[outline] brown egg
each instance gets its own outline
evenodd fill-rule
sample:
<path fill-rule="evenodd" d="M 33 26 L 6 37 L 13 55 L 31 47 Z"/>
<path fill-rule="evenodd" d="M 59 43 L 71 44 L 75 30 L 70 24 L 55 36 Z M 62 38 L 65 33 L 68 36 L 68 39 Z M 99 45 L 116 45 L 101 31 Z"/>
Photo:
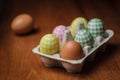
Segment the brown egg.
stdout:
<path fill-rule="evenodd" d="M 18 34 L 25 34 L 29 32 L 33 29 L 33 18 L 28 14 L 22 14 L 20 15 L 19 15 L 13 19 L 12 24 L 11 22 L 11 27 L 14 32 Z"/>
<path fill-rule="evenodd" d="M 85 56 L 83 52 L 82 48 L 78 42 L 74 41 L 69 41 L 62 47 L 61 54 L 61 58 L 63 58 L 69 60 L 77 60 L 83 58 Z"/>

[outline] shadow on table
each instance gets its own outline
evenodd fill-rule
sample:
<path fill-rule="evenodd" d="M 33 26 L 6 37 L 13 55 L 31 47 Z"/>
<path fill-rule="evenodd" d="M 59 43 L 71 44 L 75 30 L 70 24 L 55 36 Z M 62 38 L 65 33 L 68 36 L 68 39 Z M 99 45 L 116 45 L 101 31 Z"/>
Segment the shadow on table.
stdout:
<path fill-rule="evenodd" d="M 97 56 L 96 54 L 95 58 L 93 62 L 86 62 L 84 66 L 83 65 L 83 69 L 81 73 L 82 74 L 88 74 L 94 72 L 95 69 L 99 66 L 101 66 L 102 62 L 103 62 L 108 59 L 111 58 L 112 58 L 113 54 L 114 56 L 115 51 L 119 49 L 120 45 L 118 44 L 108 44 L 105 51 L 101 53 L 102 52 L 97 52 Z"/>
<path fill-rule="evenodd" d="M 38 29 L 33 29 L 33 30 L 25 34 L 15 34 L 20 37 L 22 36 L 23 38 L 23 36 L 27 36 L 31 35 L 36 34 L 41 31 L 39 30 L 41 29 L 36 28 Z"/>

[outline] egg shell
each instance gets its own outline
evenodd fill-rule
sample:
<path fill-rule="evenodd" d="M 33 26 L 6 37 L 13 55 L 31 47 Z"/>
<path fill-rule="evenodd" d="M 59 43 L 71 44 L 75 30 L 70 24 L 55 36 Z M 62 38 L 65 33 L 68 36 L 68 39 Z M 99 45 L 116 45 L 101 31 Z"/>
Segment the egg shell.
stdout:
<path fill-rule="evenodd" d="M 12 31 L 13 31 L 18 34 L 25 34 L 29 32 L 33 29 L 33 19 L 31 15 L 27 14 L 21 14 L 17 16 L 13 19 L 13 20 L 11 24 Z"/>
<path fill-rule="evenodd" d="M 94 39 L 98 36 L 103 36 L 104 34 L 104 24 L 101 20 L 97 18 L 95 18 L 91 19 L 88 23 L 88 29 Z"/>
<path fill-rule="evenodd" d="M 68 28 L 63 25 L 58 25 L 58 27 L 57 25 L 53 31 L 53 33 L 59 40 L 61 42 L 63 38 L 64 31 L 67 30 L 67 29 Z"/>
<path fill-rule="evenodd" d="M 59 50 L 59 40 L 52 34 L 47 34 L 43 36 L 40 41 L 40 51 L 44 54 L 50 54 L 51 55 L 57 53 Z"/>
<path fill-rule="evenodd" d="M 83 58 L 85 56 L 83 52 L 82 48 L 79 43 L 78 43 L 75 41 L 69 41 L 65 44 L 64 45 L 62 48 L 60 56 L 61 54 L 61 58 L 63 58 L 69 60 L 77 60 Z"/>
<path fill-rule="evenodd" d="M 87 28 L 87 20 L 83 17 L 78 17 L 74 19 L 71 24 L 70 29 L 73 39 L 74 38 L 76 30 L 79 24 L 80 23 L 84 23 L 85 28 Z"/>
<path fill-rule="evenodd" d="M 93 46 L 91 45 L 92 43 L 92 37 L 88 30 L 83 29 L 78 31 L 77 30 L 74 40 L 79 43 L 80 43 L 83 48 L 86 44 L 87 45 Z"/>

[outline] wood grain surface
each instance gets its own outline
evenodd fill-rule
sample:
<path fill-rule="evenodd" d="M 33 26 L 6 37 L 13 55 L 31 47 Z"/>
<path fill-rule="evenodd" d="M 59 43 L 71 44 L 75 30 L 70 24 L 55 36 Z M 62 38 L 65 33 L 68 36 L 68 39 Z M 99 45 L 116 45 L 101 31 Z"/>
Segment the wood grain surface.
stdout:
<path fill-rule="evenodd" d="M 0 80 L 120 80 L 120 1 L 118 0 L 6 0 L 6 4 L 2 5 L 4 6 L 4 13 L 0 15 L 1 16 L 0 23 Z M 39 43 L 41 37 L 47 33 L 51 33 L 55 26 L 62 24 L 67 26 L 71 24 L 72 20 L 79 16 L 80 16 L 84 17 L 89 20 L 96 17 L 102 19 L 105 24 L 105 28 L 108 29 L 112 29 L 115 33 L 114 37 L 110 39 L 109 43 L 106 50 L 103 54 L 97 55 L 94 61 L 86 63 L 81 73 L 72 74 L 68 73 L 65 69 L 61 68 L 48 68 L 44 66 L 40 59 L 40 56 L 32 53 L 32 48 L 36 47 Z M 16 16 L 22 13 L 26 13 L 31 14 L 35 21 L 34 25 L 37 29 L 26 35 L 16 35 L 11 29 L 11 22 L 14 18 Z"/>

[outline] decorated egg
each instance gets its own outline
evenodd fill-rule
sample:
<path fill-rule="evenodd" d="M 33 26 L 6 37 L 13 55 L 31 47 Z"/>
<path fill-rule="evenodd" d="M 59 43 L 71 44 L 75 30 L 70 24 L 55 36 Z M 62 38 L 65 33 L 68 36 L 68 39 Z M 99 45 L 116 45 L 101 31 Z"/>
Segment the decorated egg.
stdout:
<path fill-rule="evenodd" d="M 76 30 L 79 25 L 79 23 L 84 23 L 85 28 L 87 28 L 87 20 L 85 18 L 81 17 L 76 17 L 78 18 L 74 19 L 70 26 L 70 30 L 73 38 L 75 35 Z"/>
<path fill-rule="evenodd" d="M 104 34 L 104 26 L 103 22 L 99 19 L 98 18 L 95 18 L 91 19 L 88 23 L 88 30 L 91 34 L 94 39 L 98 36 L 103 36 Z"/>
<path fill-rule="evenodd" d="M 59 40 L 61 42 L 63 38 L 64 31 L 67 30 L 67 26 L 66 28 L 64 25 L 60 25 L 56 27 L 55 28 L 53 31 L 53 33 Z"/>
<path fill-rule="evenodd" d="M 78 42 L 74 41 L 69 41 L 66 43 L 65 44 L 62 48 L 60 55 L 61 55 L 61 58 L 69 60 L 77 60 L 83 58 L 85 56 L 83 52 L 82 48 Z"/>
<path fill-rule="evenodd" d="M 43 52 L 41 53 L 51 55 L 57 53 L 59 50 L 59 40 L 52 34 L 47 34 L 43 36 L 40 41 L 40 52 Z"/>
<path fill-rule="evenodd" d="M 85 45 L 91 45 L 92 43 L 92 37 L 88 31 L 88 30 L 83 29 L 78 31 L 77 30 L 75 37 L 75 39 L 73 39 L 82 45 L 83 48 Z"/>

